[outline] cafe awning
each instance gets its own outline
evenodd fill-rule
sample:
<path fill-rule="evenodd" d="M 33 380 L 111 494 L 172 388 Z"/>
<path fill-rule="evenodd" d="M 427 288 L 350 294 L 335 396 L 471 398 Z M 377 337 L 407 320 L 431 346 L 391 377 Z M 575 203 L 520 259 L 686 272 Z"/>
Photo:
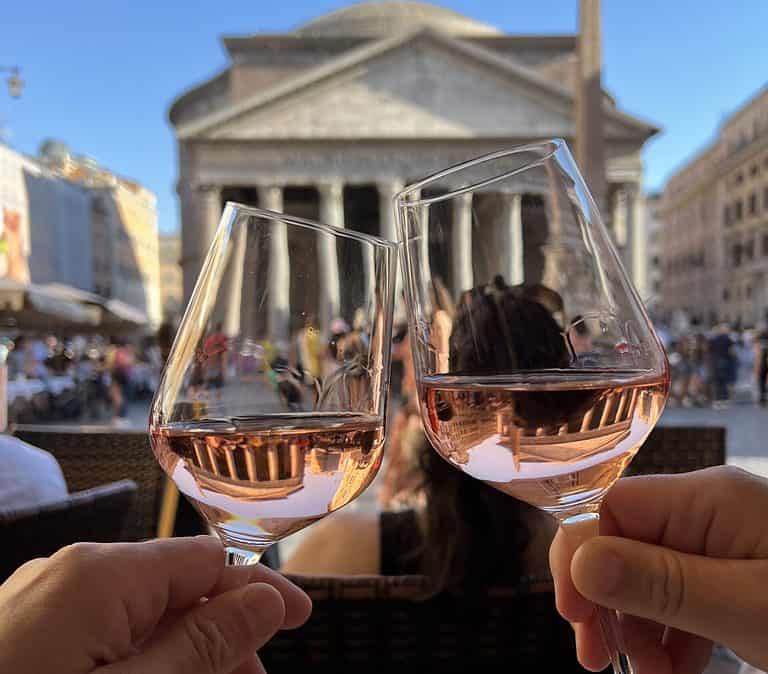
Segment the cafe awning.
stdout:
<path fill-rule="evenodd" d="M 84 303 L 81 298 L 75 297 L 59 288 L 32 284 L 24 284 L 8 279 L 0 279 L 0 325 L 21 330 L 76 331 L 91 331 L 99 325 L 101 318 L 100 307 Z"/>

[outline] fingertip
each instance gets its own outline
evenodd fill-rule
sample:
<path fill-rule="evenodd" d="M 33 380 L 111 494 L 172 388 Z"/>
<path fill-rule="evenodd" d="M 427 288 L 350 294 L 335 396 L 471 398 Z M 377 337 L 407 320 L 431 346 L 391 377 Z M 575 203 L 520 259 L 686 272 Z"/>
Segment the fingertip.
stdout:
<path fill-rule="evenodd" d="M 580 595 L 575 589 L 567 593 L 556 592 L 555 597 L 556 609 L 564 619 L 572 623 L 584 623 L 589 621 L 596 609 L 594 604 Z"/>
<path fill-rule="evenodd" d="M 579 594 L 572 581 L 570 568 L 572 557 L 571 547 L 562 531 L 559 529 L 550 548 L 549 556 L 550 566 L 554 582 L 556 607 L 561 616 L 572 623 L 588 621 L 594 610 L 594 605 Z"/>
<path fill-rule="evenodd" d="M 256 637 L 268 637 L 275 633 L 283 624 L 286 614 L 286 607 L 282 596 L 278 590 L 266 583 L 253 583 L 244 587 L 241 592 L 241 599 L 248 613 L 255 630 Z"/>
<path fill-rule="evenodd" d="M 292 629 L 297 628 L 304 624 L 309 618 L 311 614 L 313 606 L 311 598 L 299 587 L 294 586 L 296 591 L 288 594 L 285 598 L 286 612 L 282 627 L 284 629 Z"/>
<path fill-rule="evenodd" d="M 297 628 L 305 623 L 311 614 L 312 602 L 304 590 L 289 578 L 275 570 L 270 569 L 260 564 L 249 567 L 252 571 L 251 582 L 263 582 L 271 585 L 281 594 L 286 608 L 286 613 L 282 629 L 288 629 Z"/>
<path fill-rule="evenodd" d="M 616 594 L 620 587 L 626 574 L 626 565 L 623 558 L 618 552 L 610 537 L 600 536 L 585 542 L 575 553 L 571 562 L 571 576 L 576 591 L 588 599 L 602 604 L 610 597 Z"/>
<path fill-rule="evenodd" d="M 599 626 L 594 613 L 592 617 L 588 622 L 573 625 L 576 641 L 577 659 L 582 666 L 589 671 L 595 672 L 599 672 L 605 669 L 610 663 L 610 659 L 603 642 Z"/>

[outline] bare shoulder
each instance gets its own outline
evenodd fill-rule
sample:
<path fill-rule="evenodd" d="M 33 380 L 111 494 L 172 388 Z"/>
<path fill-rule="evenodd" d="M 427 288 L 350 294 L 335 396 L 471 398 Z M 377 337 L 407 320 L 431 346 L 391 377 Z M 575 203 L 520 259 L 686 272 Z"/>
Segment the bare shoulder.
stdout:
<path fill-rule="evenodd" d="M 281 570 L 286 573 L 317 575 L 354 575 L 379 574 L 380 568 L 379 513 L 342 512 L 342 511 L 326 518 L 313 526 L 308 532 L 289 559 L 283 564 Z"/>

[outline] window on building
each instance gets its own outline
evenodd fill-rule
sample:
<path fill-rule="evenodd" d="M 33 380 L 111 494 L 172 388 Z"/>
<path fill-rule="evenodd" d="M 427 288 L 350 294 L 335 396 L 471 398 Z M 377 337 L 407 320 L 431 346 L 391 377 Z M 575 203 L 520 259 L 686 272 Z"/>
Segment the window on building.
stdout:
<path fill-rule="evenodd" d="M 768 233 L 764 233 L 762 239 L 762 255 L 764 256 L 768 256 Z"/>
<path fill-rule="evenodd" d="M 658 255 L 654 255 L 651 259 L 651 266 L 655 268 L 658 268 L 660 263 Z"/>
<path fill-rule="evenodd" d="M 723 220 L 724 226 L 729 226 L 731 223 L 731 209 L 730 205 L 725 205 L 723 212 Z"/>
<path fill-rule="evenodd" d="M 727 301 L 726 302 L 730 300 L 730 291 L 728 288 L 724 288 L 722 292 L 722 297 L 723 301 Z"/>
<path fill-rule="evenodd" d="M 746 299 L 751 299 L 752 293 L 752 287 L 749 285 L 747 285 L 745 289 L 745 293 Z"/>
<path fill-rule="evenodd" d="M 743 246 L 744 256 L 746 260 L 752 260 L 754 257 L 754 240 L 750 238 Z"/>
<path fill-rule="evenodd" d="M 737 244 L 733 244 L 731 254 L 732 259 L 732 263 L 734 267 L 738 267 L 741 265 L 742 253 L 742 247 L 740 243 L 735 243 Z"/>
<path fill-rule="evenodd" d="M 742 172 L 738 172 L 734 177 L 734 183 L 735 185 L 739 185 L 743 183 L 744 177 Z"/>
<path fill-rule="evenodd" d="M 754 163 L 750 168 L 750 177 L 754 177 L 758 175 L 759 171 L 759 167 L 757 163 Z"/>
<path fill-rule="evenodd" d="M 766 186 L 763 191 L 763 210 L 768 211 L 768 186 Z"/>
<path fill-rule="evenodd" d="M 757 211 L 757 194 L 754 192 L 749 195 L 748 201 L 748 213 L 752 216 L 756 215 Z"/>
<path fill-rule="evenodd" d="M 737 200 L 733 205 L 733 218 L 734 222 L 740 222 L 743 217 L 743 209 L 741 200 Z"/>

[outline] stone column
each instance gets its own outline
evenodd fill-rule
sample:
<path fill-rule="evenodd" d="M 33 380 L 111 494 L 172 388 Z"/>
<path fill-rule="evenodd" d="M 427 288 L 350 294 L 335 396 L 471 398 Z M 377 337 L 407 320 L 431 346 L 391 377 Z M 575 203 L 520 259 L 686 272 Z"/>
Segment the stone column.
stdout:
<path fill-rule="evenodd" d="M 628 257 L 631 261 L 631 277 L 640 297 L 644 301 L 648 299 L 650 290 L 648 280 L 647 230 L 646 230 L 644 197 L 640 185 L 632 182 L 627 188 L 627 212 L 628 238 L 630 250 Z"/>
<path fill-rule="evenodd" d="M 379 182 L 377 186 L 379 197 L 379 217 L 380 225 L 379 234 L 382 238 L 394 241 L 399 241 L 396 223 L 395 205 L 394 200 L 395 195 L 403 189 L 403 182 L 395 178 L 385 181 Z M 400 261 L 398 257 L 398 269 L 396 274 L 395 283 L 396 292 L 395 297 L 395 303 L 398 307 L 401 303 L 402 285 L 402 271 L 400 267 Z"/>
<path fill-rule="evenodd" d="M 419 263 L 422 287 L 426 288 L 431 287 L 432 283 L 429 248 L 429 224 L 430 206 L 425 204 L 419 207 L 419 221 L 421 233 L 419 241 Z M 423 197 L 422 193 L 419 198 Z"/>
<path fill-rule="evenodd" d="M 216 231 L 221 214 L 221 191 L 219 186 L 207 185 L 196 186 L 180 184 L 178 190 L 181 200 L 182 226 L 182 256 L 181 263 L 183 274 L 184 299 L 186 303 L 191 296 L 201 268 Z"/>
<path fill-rule="evenodd" d="M 320 313 L 319 318 L 322 331 L 327 331 L 332 320 L 340 315 L 340 286 L 336 242 L 335 238 L 321 235 L 318 239 L 318 256 L 320 279 Z M 343 187 L 340 181 L 335 181 L 317 185 L 320 198 L 320 223 L 342 228 L 344 224 Z"/>
<path fill-rule="evenodd" d="M 272 221 L 270 228 L 269 245 L 268 289 L 268 316 L 267 323 L 268 335 L 271 340 L 278 338 L 283 339 L 288 338 L 290 318 L 290 265 L 287 230 L 286 223 L 279 221 Z M 258 187 L 259 204 L 261 208 L 279 212 L 283 211 L 283 196 L 282 187 L 275 185 L 263 185 Z"/>
<path fill-rule="evenodd" d="M 522 222 L 522 195 L 509 192 L 503 192 L 502 197 L 504 206 L 502 224 L 503 258 L 506 262 L 502 271 L 508 285 L 517 285 L 524 282 L 524 246 Z"/>
<path fill-rule="evenodd" d="M 233 337 L 240 333 L 241 323 L 241 309 L 243 293 L 244 273 L 244 267 L 246 260 L 247 229 L 243 227 L 238 227 L 233 230 L 230 255 L 225 276 L 222 285 L 222 291 L 227 293 L 228 301 L 224 308 L 223 328 L 226 335 Z"/>
<path fill-rule="evenodd" d="M 474 284 L 473 277 L 472 252 L 472 207 L 473 193 L 464 193 L 453 200 L 452 242 L 451 249 L 453 260 L 453 281 L 454 299 L 458 299 L 461 293 L 472 288 Z"/>

